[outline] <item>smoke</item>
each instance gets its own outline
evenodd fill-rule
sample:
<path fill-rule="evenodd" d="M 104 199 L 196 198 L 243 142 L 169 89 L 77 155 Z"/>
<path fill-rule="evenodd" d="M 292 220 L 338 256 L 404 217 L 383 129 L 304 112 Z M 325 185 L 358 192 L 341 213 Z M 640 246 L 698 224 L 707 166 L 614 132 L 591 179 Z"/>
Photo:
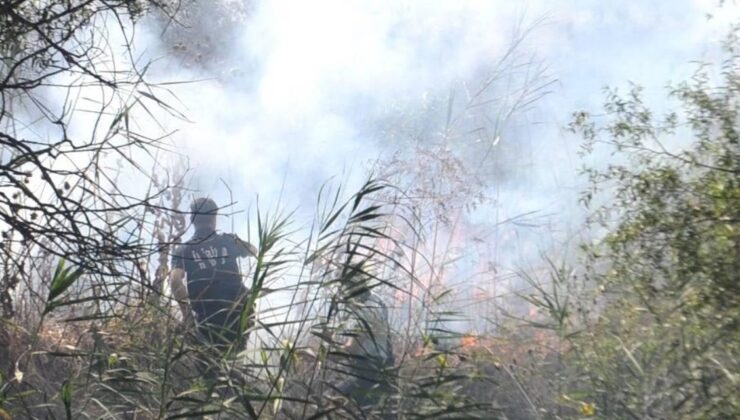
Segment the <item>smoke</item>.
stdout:
<path fill-rule="evenodd" d="M 738 8 L 731 4 L 717 10 L 711 1 L 688 1 L 617 4 L 571 1 L 554 5 L 545 1 L 515 2 L 466 1 L 455 2 L 341 1 L 299 2 L 288 1 L 232 3 L 247 4 L 243 19 L 231 21 L 220 16 L 205 15 L 193 20 L 198 26 L 187 28 L 170 27 L 164 40 L 180 47 L 179 53 L 163 41 L 160 22 L 151 22 L 139 31 L 136 45 L 156 61 L 155 75 L 163 80 L 208 80 L 171 87 L 191 123 L 173 122 L 178 131 L 171 141 L 190 162 L 193 185 L 205 193 L 224 194 L 219 178 L 227 179 L 239 197 L 262 196 L 268 203 L 280 195 L 292 206 L 311 203 L 320 184 L 334 176 L 360 177 L 362 166 L 408 145 L 401 140 L 390 144 L 376 129 L 389 119 L 389 110 L 400 105 L 406 115 L 424 111 L 425 98 L 446 97 L 458 84 L 477 81 L 497 64 L 522 28 L 533 27 L 516 51 L 548 65 L 550 76 L 558 80 L 550 95 L 510 121 L 499 147 L 517 150 L 506 157 L 517 162 L 506 162 L 517 174 L 509 187 L 525 198 L 513 213 L 553 203 L 542 203 L 543 189 L 575 188 L 572 170 L 578 163 L 574 155 L 577 144 L 561 132 L 573 110 L 599 106 L 603 87 L 631 81 L 647 86 L 648 93 L 659 99 L 666 81 L 682 79 L 691 72 L 690 61 L 711 55 L 712 42 L 722 37 Z M 199 13 L 230 13 L 225 7 L 199 9 Z M 205 43 L 215 56 L 198 61 Z"/>
<path fill-rule="evenodd" d="M 624 86 L 628 80 L 645 87 L 646 100 L 658 111 L 668 108 L 664 91 L 667 82 L 687 79 L 695 68 L 691 61 L 717 57 L 719 43 L 739 14 L 735 3 L 718 8 L 712 1 L 658 1 L 622 3 L 580 1 L 552 2 L 433 1 L 419 2 L 337 0 L 314 2 L 268 1 L 249 3 L 243 20 L 210 26 L 211 19 L 195 19 L 196 27 L 176 30 L 165 39 L 182 39 L 179 52 L 161 43 L 160 26 L 144 28 L 144 43 L 161 55 L 159 76 L 179 80 L 209 79 L 172 88 L 193 123 L 181 124 L 172 141 L 178 151 L 189 158 L 194 188 L 226 200 L 221 178 L 225 179 L 244 208 L 255 194 L 268 204 L 279 200 L 309 215 L 319 188 L 328 178 L 338 177 L 351 187 L 364 178 L 373 161 L 406 152 L 415 144 L 433 144 L 444 128 L 449 98 L 454 94 L 456 110 L 463 114 L 467 94 L 504 66 L 504 71 L 485 99 L 490 101 L 486 111 L 463 124 L 470 129 L 487 125 L 488 135 L 473 141 L 469 137 L 449 145 L 476 175 L 490 200 L 459 222 L 445 246 L 463 260 L 447 276 L 473 282 L 488 291 L 497 278 L 511 278 L 512 272 L 539 262 L 543 253 L 566 254 L 580 234 L 583 214 L 577 203 L 583 182 L 576 173 L 583 162 L 576 155 L 579 140 L 564 131 L 572 112 L 582 109 L 599 110 L 605 86 Z M 523 88 L 544 85 L 548 94 L 501 120 Z M 204 40 L 220 49 L 197 49 Z M 497 294 L 510 292 L 506 283 L 498 286 Z M 192 60 L 210 51 L 209 60 Z"/>
<path fill-rule="evenodd" d="M 692 60 L 715 58 L 718 44 L 738 15 L 739 6 L 728 3 L 718 9 L 712 0 L 655 1 L 621 4 L 576 0 L 561 2 L 429 1 L 275 1 L 221 0 L 212 4 L 185 3 L 189 16 L 184 27 L 151 17 L 133 31 L 134 58 L 141 68 L 150 59 L 147 77 L 159 81 L 188 83 L 166 85 L 157 93 L 185 115 L 189 121 L 158 115 L 156 120 L 143 113 L 133 120 L 140 132 L 175 132 L 170 139 L 174 151 L 189 162 L 191 185 L 202 193 L 226 199 L 224 179 L 244 209 L 257 194 L 267 204 L 281 199 L 290 207 L 311 208 L 319 186 L 333 176 L 357 183 L 377 158 L 388 158 L 420 137 L 433 138 L 444 127 L 448 97 L 455 93 L 456 105 L 465 102 L 465 94 L 505 65 L 505 77 L 492 89 L 488 112 L 472 124 L 482 125 L 510 110 L 510 97 L 524 85 L 553 80 L 546 95 L 502 121 L 491 122 L 489 142 L 498 139 L 495 147 L 482 148 L 462 142 L 450 144 L 495 193 L 503 219 L 531 211 L 560 212 L 580 186 L 575 176 L 577 141 L 562 131 L 573 110 L 599 108 L 603 87 L 622 85 L 629 80 L 646 87 L 647 99 L 662 108 L 665 82 L 685 79 L 693 69 Z M 56 100 L 60 107 L 76 108 L 70 131 L 81 139 L 94 136 L 96 116 L 83 110 L 106 100 L 103 90 L 81 88 L 76 96 L 63 92 Z M 111 50 L 120 56 L 105 60 L 108 67 L 128 61 L 123 33 L 110 33 Z M 501 61 L 513 49 L 519 60 Z M 115 115 L 106 115 L 97 126 L 106 126 Z M 521 76 L 535 69 L 546 69 L 537 75 Z"/>
<path fill-rule="evenodd" d="M 192 123 L 178 125 L 180 130 L 173 138 L 173 145 L 190 160 L 193 185 L 207 194 L 223 188 L 217 178 L 225 178 L 241 197 L 259 195 L 269 202 L 281 194 L 290 205 L 304 205 L 312 202 L 320 185 L 331 177 L 345 175 L 356 180 L 365 176 L 362 168 L 404 144 L 379 144 L 376 127 L 387 119 L 389 106 L 400 103 L 413 107 L 422 107 L 423 97 L 446 92 L 454 82 L 469 78 L 484 65 L 495 62 L 511 40 L 507 30 L 490 30 L 508 13 L 512 19 L 517 14 L 498 8 L 487 8 L 483 14 L 476 13 L 476 5 L 451 2 L 412 4 L 381 2 L 336 1 L 332 2 L 261 2 L 254 5 L 238 30 L 224 30 L 231 44 L 231 54 L 219 57 L 219 67 L 187 59 L 188 54 L 201 54 L 196 45 L 200 39 L 218 40 L 219 27 L 198 27 L 203 33 L 178 29 L 169 39 L 182 38 L 180 55 L 174 59 L 167 57 L 173 51 L 159 42 L 160 28 L 154 24 L 140 32 L 136 45 L 146 45 L 152 57 L 161 57 L 157 77 L 173 80 L 210 80 L 178 86 L 172 89 Z"/>
<path fill-rule="evenodd" d="M 451 247 L 471 257 L 456 274 L 461 279 L 482 271 L 490 279 L 489 267 L 506 274 L 539 259 L 541 252 L 563 251 L 578 233 L 583 214 L 577 204 L 577 193 L 583 186 L 579 176 L 578 140 L 564 131 L 573 110 L 600 108 L 604 86 L 623 86 L 627 80 L 645 86 L 647 101 L 659 111 L 670 106 L 664 100 L 666 82 L 686 79 L 695 68 L 691 61 L 718 57 L 718 44 L 737 17 L 740 7 L 730 3 L 718 8 L 712 0 L 669 0 L 637 2 L 598 2 L 575 0 L 558 2 L 458 1 L 223 1 L 192 8 L 188 26 L 164 25 L 161 19 L 149 19 L 139 26 L 134 39 L 135 55 L 142 62 L 152 60 L 148 77 L 170 83 L 157 92 L 188 118 L 141 118 L 139 131 L 175 131 L 169 141 L 177 156 L 187 160 L 189 186 L 222 202 L 237 200 L 236 210 L 249 209 L 256 195 L 266 207 L 281 201 L 287 208 L 299 208 L 299 215 L 311 215 L 320 185 L 335 176 L 351 188 L 364 179 L 374 162 L 442 138 L 449 100 L 454 95 L 457 112 L 464 106 L 467 94 L 504 66 L 504 72 L 487 96 L 487 106 L 464 127 L 486 126 L 488 135 L 449 141 L 449 147 L 471 168 L 491 200 L 466 216 L 458 231 L 449 232 Z M 541 86 L 549 93 L 502 119 L 525 86 Z M 237 215 L 233 221 L 238 234 L 245 234 L 247 217 Z M 179 165 L 178 158 L 162 164 Z"/>

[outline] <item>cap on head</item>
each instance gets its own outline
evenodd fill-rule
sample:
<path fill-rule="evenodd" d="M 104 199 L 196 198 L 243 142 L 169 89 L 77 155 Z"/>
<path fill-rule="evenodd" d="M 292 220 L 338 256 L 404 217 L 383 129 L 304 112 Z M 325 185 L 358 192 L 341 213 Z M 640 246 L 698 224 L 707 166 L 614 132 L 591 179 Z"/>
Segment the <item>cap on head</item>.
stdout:
<path fill-rule="evenodd" d="M 210 226 L 215 226 L 217 214 L 218 214 L 218 207 L 212 199 L 206 197 L 202 197 L 194 200 L 191 205 L 191 221 L 195 227 Z"/>

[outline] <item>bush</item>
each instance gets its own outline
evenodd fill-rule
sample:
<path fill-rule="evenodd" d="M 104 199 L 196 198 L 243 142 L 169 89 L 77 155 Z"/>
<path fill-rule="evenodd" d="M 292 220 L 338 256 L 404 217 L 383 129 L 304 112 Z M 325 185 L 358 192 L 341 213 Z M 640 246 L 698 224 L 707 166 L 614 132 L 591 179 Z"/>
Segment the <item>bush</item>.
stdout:
<path fill-rule="evenodd" d="M 670 96 L 680 102 L 681 109 L 658 120 L 643 101 L 640 88 L 634 86 L 626 96 L 608 90 L 604 116 L 596 118 L 585 112 L 576 113 L 571 129 L 585 137 L 585 153 L 610 153 L 610 163 L 604 167 L 590 167 L 585 172 L 592 185 L 583 195 L 594 231 L 609 232 L 598 241 L 583 246 L 585 257 L 582 281 L 587 287 L 552 311 L 557 295 L 541 287 L 539 297 L 529 299 L 553 317 L 556 333 L 568 345 L 563 355 L 569 371 L 563 403 L 581 406 L 583 414 L 598 414 L 610 418 L 735 418 L 740 416 L 740 388 L 737 377 L 740 366 L 740 337 L 738 330 L 740 315 L 740 179 L 738 131 L 740 124 L 740 71 L 737 53 L 737 37 L 732 35 L 725 47 L 729 57 L 719 68 L 702 65 L 692 79 L 671 89 Z M 554 285 L 563 297 L 563 285 L 576 283 L 556 269 Z M 681 152 L 679 139 L 692 138 Z M 718 68 L 720 78 L 711 73 Z"/>

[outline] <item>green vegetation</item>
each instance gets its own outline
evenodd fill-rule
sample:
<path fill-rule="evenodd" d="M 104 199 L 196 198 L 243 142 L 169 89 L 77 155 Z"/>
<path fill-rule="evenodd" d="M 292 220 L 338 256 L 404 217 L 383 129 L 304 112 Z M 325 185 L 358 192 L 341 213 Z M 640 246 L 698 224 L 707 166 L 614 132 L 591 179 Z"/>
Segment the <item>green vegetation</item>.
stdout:
<path fill-rule="evenodd" d="M 726 44 L 727 60 L 718 67 L 702 65 L 692 79 L 671 89 L 670 94 L 682 107 L 660 119 L 643 102 L 640 89 L 634 86 L 626 96 L 609 90 L 603 116 L 595 118 L 587 113 L 577 113 L 570 128 L 584 136 L 584 154 L 609 153 L 612 157 L 606 166 L 585 169 L 592 187 L 583 193 L 594 232 L 608 232 L 604 237 L 583 246 L 584 263 L 578 278 L 567 278 L 567 270 L 554 270 L 554 289 L 539 288 L 539 295 L 528 297 L 553 319 L 553 328 L 564 344 L 563 358 L 569 369 L 562 385 L 567 398 L 582 405 L 584 412 L 596 412 L 608 418 L 736 418 L 740 413 L 738 374 L 740 370 L 740 281 L 740 145 L 738 138 L 740 95 L 740 68 L 736 53 L 737 39 L 734 35 Z M 584 285 L 579 291 L 567 287 L 577 283 Z M 676 143 L 686 146 L 681 152 L 674 152 Z"/>

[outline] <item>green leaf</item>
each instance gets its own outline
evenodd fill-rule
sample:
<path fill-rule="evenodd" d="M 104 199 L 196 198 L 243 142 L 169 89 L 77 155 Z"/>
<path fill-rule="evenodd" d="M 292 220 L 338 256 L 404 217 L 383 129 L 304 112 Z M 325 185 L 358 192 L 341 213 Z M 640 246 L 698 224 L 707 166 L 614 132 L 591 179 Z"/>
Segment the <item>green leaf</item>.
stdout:
<path fill-rule="evenodd" d="M 60 396 L 63 403 L 64 403 L 66 415 L 68 420 L 72 419 L 71 409 L 72 393 L 72 385 L 69 380 L 65 380 L 61 387 L 61 392 Z"/>
<path fill-rule="evenodd" d="M 47 313 L 59 305 L 54 300 L 66 291 L 82 274 L 82 270 L 79 269 L 72 271 L 72 267 L 65 267 L 65 260 L 61 258 L 55 270 L 54 276 L 51 283 L 44 314 Z"/>

